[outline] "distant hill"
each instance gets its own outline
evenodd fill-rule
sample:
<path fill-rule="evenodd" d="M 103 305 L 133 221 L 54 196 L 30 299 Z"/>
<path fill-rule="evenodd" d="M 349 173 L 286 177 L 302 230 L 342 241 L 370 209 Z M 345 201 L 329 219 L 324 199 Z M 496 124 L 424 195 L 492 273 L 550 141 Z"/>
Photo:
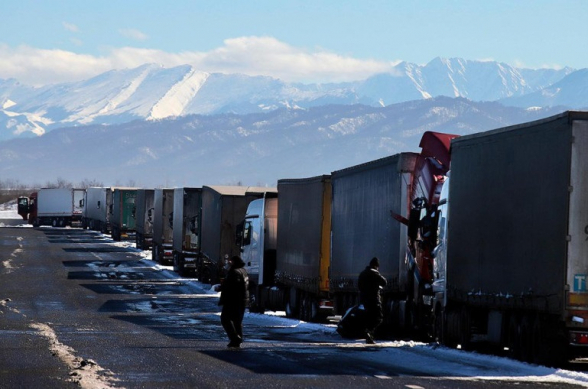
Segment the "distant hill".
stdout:
<path fill-rule="evenodd" d="M 281 108 L 262 113 L 237 114 L 189 115 L 171 119 L 137 120 L 122 124 L 81 126 L 57 129 L 39 137 L 15 139 L 0 142 L 0 178 L 15 179 L 22 183 L 43 184 L 61 177 L 73 182 L 96 180 L 107 185 L 125 185 L 131 182 L 139 186 L 150 187 L 196 186 L 218 184 L 275 185 L 280 178 L 311 177 L 405 151 L 419 151 L 418 144 L 423 131 L 436 131 L 463 135 L 530 121 L 561 113 L 565 108 L 526 109 L 506 106 L 495 102 L 477 102 L 462 98 L 436 97 L 378 107 L 364 104 L 344 105 L 322 105 L 305 109 Z"/>

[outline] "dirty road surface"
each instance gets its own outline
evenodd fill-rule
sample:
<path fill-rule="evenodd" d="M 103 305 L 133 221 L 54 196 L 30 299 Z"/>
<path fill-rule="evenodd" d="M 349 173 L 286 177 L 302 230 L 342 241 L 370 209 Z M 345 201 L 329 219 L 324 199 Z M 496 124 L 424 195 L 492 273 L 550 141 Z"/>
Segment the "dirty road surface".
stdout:
<path fill-rule="evenodd" d="M 411 342 L 383 341 L 370 347 L 362 340 L 344 340 L 336 333 L 334 324 L 311 324 L 272 315 L 245 314 L 244 347 L 235 351 L 226 347 L 228 341 L 220 325 L 218 295 L 196 280 L 179 277 L 168 268 L 160 266 L 129 242 L 116 244 L 106 236 L 95 232 L 72 228 L 32 228 L 2 227 L 0 234 L 0 388 L 240 388 L 244 387 L 285 388 L 315 387 L 320 388 L 364 387 L 409 388 L 524 388 L 567 388 L 588 386 L 585 374 L 526 365 L 503 358 L 478 356 L 456 350 Z"/>

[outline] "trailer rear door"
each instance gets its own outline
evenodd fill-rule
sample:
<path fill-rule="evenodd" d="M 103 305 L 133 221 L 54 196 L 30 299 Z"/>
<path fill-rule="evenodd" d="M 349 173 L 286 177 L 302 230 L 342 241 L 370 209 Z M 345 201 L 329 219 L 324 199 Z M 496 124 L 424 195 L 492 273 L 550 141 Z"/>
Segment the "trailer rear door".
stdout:
<path fill-rule="evenodd" d="M 567 282 L 570 292 L 568 298 L 568 303 L 574 310 L 581 309 L 585 311 L 588 309 L 588 206 L 587 198 L 588 190 L 588 121 L 577 120 L 572 123 L 573 140 L 571 158 L 570 181 L 569 225 L 568 230 L 568 255 Z M 581 314 L 576 311 L 574 325 L 582 324 Z M 584 326 L 588 326 L 588 313 L 584 319 Z"/>

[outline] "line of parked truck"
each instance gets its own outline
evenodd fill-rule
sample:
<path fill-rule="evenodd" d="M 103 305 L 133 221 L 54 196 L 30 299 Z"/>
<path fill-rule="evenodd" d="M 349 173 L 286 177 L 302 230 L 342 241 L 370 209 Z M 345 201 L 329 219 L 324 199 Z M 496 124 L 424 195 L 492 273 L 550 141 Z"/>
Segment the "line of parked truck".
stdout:
<path fill-rule="evenodd" d="M 588 112 L 567 112 L 543 120 L 466 136 L 427 132 L 422 135 L 420 153 L 405 152 L 315 177 L 279 180 L 276 188 L 221 186 L 165 189 L 87 188 L 78 204 L 82 206 L 81 227 L 111 233 L 115 241 L 132 232 L 138 248 L 152 250 L 154 261 L 171 263 L 179 274 L 193 273 L 204 282 L 214 283 L 222 279 L 225 260 L 232 255 L 241 255 L 250 275 L 251 311 L 284 310 L 287 316 L 316 322 L 330 315 L 341 315 L 358 303 L 357 276 L 373 256 L 380 258 L 380 272 L 389 282 L 383 292 L 385 321 L 381 328 L 391 333 L 431 337 L 447 345 L 467 348 L 481 341 L 526 362 L 555 363 L 588 352 L 588 202 Z M 47 215 L 44 203 L 46 188 L 27 199 L 19 199 L 19 206 L 29 201 L 38 206 L 32 224 L 66 225 L 75 216 Z"/>

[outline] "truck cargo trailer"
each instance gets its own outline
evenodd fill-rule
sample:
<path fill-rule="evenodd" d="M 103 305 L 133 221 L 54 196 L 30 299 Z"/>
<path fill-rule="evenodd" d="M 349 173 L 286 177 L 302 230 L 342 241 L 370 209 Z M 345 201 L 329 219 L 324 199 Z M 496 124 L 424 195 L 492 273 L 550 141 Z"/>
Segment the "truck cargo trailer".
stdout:
<path fill-rule="evenodd" d="M 112 203 L 112 195 L 114 188 L 110 187 L 91 187 L 86 189 L 82 219 L 82 227 L 101 232 L 106 233 L 110 231 L 110 210 Z"/>
<path fill-rule="evenodd" d="M 111 236 L 113 240 L 120 241 L 122 237 L 127 238 L 131 233 L 135 233 L 136 221 L 136 208 L 135 204 L 137 189 L 131 188 L 115 188 L 112 195 L 113 198 L 111 211 Z"/>
<path fill-rule="evenodd" d="M 523 360 L 544 363 L 556 363 L 579 354 L 588 356 L 588 288 L 586 282 L 588 271 L 588 201 L 588 112 L 566 112 L 546 119 L 454 139 L 451 145 L 451 168 L 447 190 L 443 193 L 440 223 L 440 243 L 435 252 L 439 287 L 436 297 L 436 333 L 446 344 L 467 347 L 474 342 L 485 342 L 507 349 L 512 356 Z"/>
<path fill-rule="evenodd" d="M 80 194 L 84 190 L 68 188 L 44 188 L 30 196 L 35 199 L 29 202 L 33 205 L 30 209 L 29 219 L 34 226 L 45 225 L 50 225 L 57 227 L 71 226 L 73 222 L 80 222 L 81 202 Z"/>
<path fill-rule="evenodd" d="M 198 276 L 205 282 L 217 282 L 224 274 L 223 268 L 226 260 L 235 255 L 240 255 L 241 251 L 236 239 L 238 227 L 245 216 L 248 205 L 253 201 L 263 196 L 266 192 L 271 191 L 275 192 L 275 188 L 238 186 L 203 186 L 202 191 L 201 243 L 201 247 L 197 262 L 191 264 L 198 272 Z"/>
<path fill-rule="evenodd" d="M 330 244 L 331 230 L 331 204 L 332 190 L 330 174 L 316 177 L 297 179 L 283 179 L 278 181 L 279 203 L 278 201 L 277 254 L 274 287 L 265 289 L 268 306 L 272 306 L 274 310 L 285 310 L 287 317 L 295 317 L 307 321 L 320 321 L 334 313 L 329 291 Z"/>
<path fill-rule="evenodd" d="M 173 261 L 174 271 L 183 276 L 188 271 L 194 271 L 197 276 L 203 276 L 198 273 L 205 273 L 203 261 L 200 255 L 201 251 L 202 217 L 202 188 L 194 188 L 184 187 L 174 189 L 173 228 Z"/>
<path fill-rule="evenodd" d="M 330 274 L 330 294 L 334 300 L 336 314 L 343 314 L 358 302 L 358 276 L 374 256 L 380 259 L 380 273 L 388 280 L 388 286 L 383 292 L 384 301 L 390 311 L 392 302 L 401 301 L 405 298 L 408 286 L 406 256 L 407 227 L 393 218 L 393 214 L 407 215 L 410 205 L 410 189 L 412 182 L 412 174 L 419 154 L 413 153 L 402 153 L 338 171 L 332 172 L 331 249 Z"/>
<path fill-rule="evenodd" d="M 163 189 L 159 188 L 154 190 L 154 207 L 153 232 L 152 259 L 157 262 L 168 264 L 172 263 L 173 258 L 172 254 L 173 250 L 173 221 L 174 199 L 174 189 Z"/>
<path fill-rule="evenodd" d="M 150 250 L 152 247 L 153 225 L 154 199 L 154 189 L 138 189 L 135 201 L 136 213 L 136 235 L 135 237 L 136 247 L 143 250 Z"/>

